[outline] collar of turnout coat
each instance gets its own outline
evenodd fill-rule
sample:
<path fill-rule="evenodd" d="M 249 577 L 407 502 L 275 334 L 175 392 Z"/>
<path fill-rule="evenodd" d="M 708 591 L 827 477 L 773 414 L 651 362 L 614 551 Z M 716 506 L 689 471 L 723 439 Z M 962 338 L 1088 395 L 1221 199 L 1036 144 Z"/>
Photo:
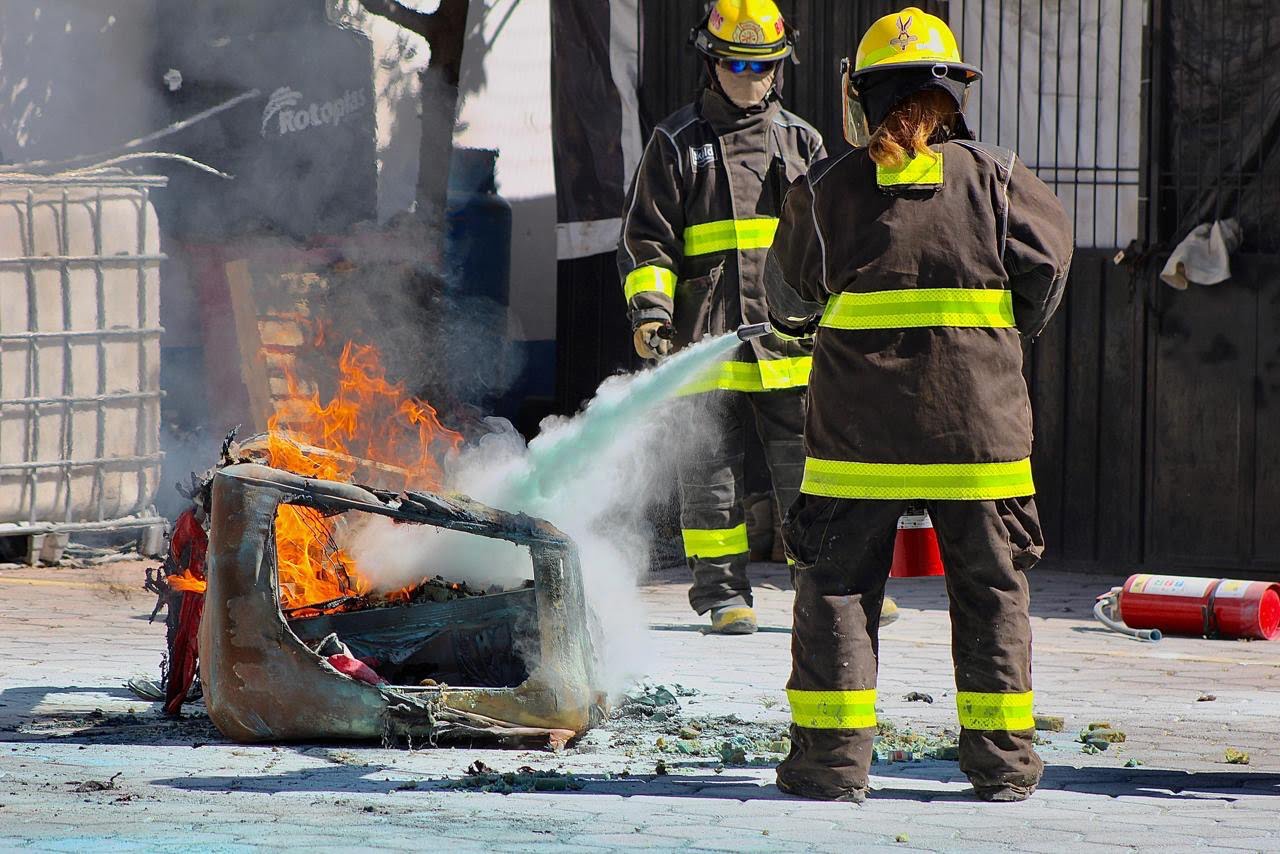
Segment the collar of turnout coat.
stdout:
<path fill-rule="evenodd" d="M 781 108 L 781 102 L 772 94 L 758 106 L 745 110 L 732 103 L 712 87 L 708 86 L 703 91 L 699 100 L 698 109 L 700 116 L 710 124 L 717 134 L 735 133 L 756 128 L 772 121 Z"/>

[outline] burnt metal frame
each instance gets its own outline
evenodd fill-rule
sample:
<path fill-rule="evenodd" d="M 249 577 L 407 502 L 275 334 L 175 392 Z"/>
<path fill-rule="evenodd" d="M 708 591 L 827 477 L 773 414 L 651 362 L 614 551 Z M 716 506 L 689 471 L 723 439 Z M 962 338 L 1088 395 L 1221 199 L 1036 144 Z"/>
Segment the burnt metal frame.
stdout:
<path fill-rule="evenodd" d="M 56 560 L 62 544 L 50 550 L 43 541 L 49 535 L 60 537 L 74 532 L 144 529 L 141 552 L 158 554 L 167 523 L 149 504 L 122 518 L 108 518 L 104 508 L 104 468 L 125 465 L 138 466 L 139 497 L 145 506 L 146 466 L 161 463 L 158 420 L 153 430 L 140 429 L 132 456 L 105 456 L 106 402 L 137 401 L 140 426 L 147 425 L 146 406 L 164 394 L 158 387 L 149 388 L 147 342 L 159 338 L 164 329 L 147 325 L 146 272 L 167 257 L 146 244 L 151 189 L 164 187 L 169 180 L 162 176 L 136 176 L 116 171 L 79 175 L 0 175 L 0 187 L 62 187 L 60 201 L 38 202 L 30 188 L 20 205 L 25 228 L 20 236 L 25 250 L 21 258 L 0 258 L 0 266 L 24 269 L 30 314 L 27 332 L 0 333 L 0 343 L 25 343 L 28 366 L 27 386 L 22 397 L 8 399 L 0 386 L 0 410 L 22 407 L 29 412 L 42 406 L 60 406 L 65 411 L 61 459 L 0 463 L 0 471 L 26 472 L 31 498 L 24 522 L 0 523 L 0 535 L 31 535 L 30 564 L 41 558 Z M 70 269 L 89 264 L 96 275 L 96 329 L 37 330 L 35 267 L 56 266 L 61 272 L 64 328 L 70 324 Z M 107 187 L 138 192 L 137 250 L 131 255 L 104 255 L 102 230 L 103 192 Z M 136 267 L 138 286 L 138 327 L 125 329 L 107 328 L 104 267 Z M 136 338 L 138 349 L 138 392 L 112 393 L 107 388 L 105 341 L 112 338 Z M 97 190 L 92 203 L 94 255 L 71 255 L 68 240 L 70 190 L 85 189 Z M 72 396 L 70 342 L 85 339 L 97 342 L 97 390 L 93 396 Z M 73 407 L 87 405 L 97 407 L 96 451 L 91 458 L 74 459 L 69 421 Z M 61 469 L 65 498 L 61 520 L 37 518 L 38 471 Z M 38 257 L 34 250 L 34 219 L 36 207 L 58 206 L 59 255 Z M 63 393 L 53 395 L 41 393 L 38 354 L 42 342 L 64 347 Z M 73 519 L 71 482 L 73 470 L 92 467 L 98 506 L 93 519 Z M 39 447 L 39 416 L 32 416 L 28 423 L 28 446 Z"/>
<path fill-rule="evenodd" d="M 518 735 L 551 730 L 570 735 L 589 728 L 598 704 L 578 553 L 573 541 L 546 521 L 493 509 L 464 498 L 417 492 L 395 494 L 332 481 L 310 479 L 266 466 L 246 463 L 223 468 L 214 476 L 206 594 L 199 638 L 201 679 L 211 720 L 226 737 L 243 742 L 345 738 L 445 738 L 457 735 Z M 341 674 L 297 638 L 280 612 L 273 526 L 280 504 L 306 506 L 326 514 L 356 511 L 498 539 L 529 548 L 533 561 L 540 659 L 530 663 L 530 677 L 517 688 L 374 686 Z"/>

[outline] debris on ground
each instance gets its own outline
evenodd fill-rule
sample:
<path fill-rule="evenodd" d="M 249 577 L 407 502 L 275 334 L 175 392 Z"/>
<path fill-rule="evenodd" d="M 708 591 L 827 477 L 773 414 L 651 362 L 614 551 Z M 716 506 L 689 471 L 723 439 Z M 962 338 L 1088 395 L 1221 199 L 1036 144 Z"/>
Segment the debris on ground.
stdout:
<path fill-rule="evenodd" d="M 1061 716 L 1037 714 L 1034 717 L 1034 725 L 1036 730 L 1054 732 L 1062 732 L 1065 728 L 1065 719 Z"/>
<path fill-rule="evenodd" d="M 1125 743 L 1127 737 L 1125 732 L 1117 729 L 1109 722 L 1093 722 L 1078 734 L 1077 741 L 1085 745 L 1084 753 L 1097 753 L 1108 749 L 1111 744 Z"/>
<path fill-rule="evenodd" d="M 905 833 L 901 833 L 896 835 L 895 839 L 895 843 L 906 843 L 910 841 L 909 835 Z"/>
<path fill-rule="evenodd" d="M 1135 758 L 1131 758 L 1125 762 L 1124 767 L 1129 768 L 1135 768 L 1141 766 L 1143 763 L 1139 759 Z"/>
<path fill-rule="evenodd" d="M 939 734 L 922 734 L 905 727 L 900 727 L 890 722 L 880 722 L 877 726 L 877 734 L 873 739 L 873 764 L 877 764 L 935 759 L 949 761 L 958 760 L 958 734 L 951 729 L 943 729 Z"/>
<path fill-rule="evenodd" d="M 1205 693 L 1207 694 L 1202 694 L 1197 698 L 1197 702 L 1209 702 L 1216 701 L 1217 699 L 1216 695 Z"/>
<path fill-rule="evenodd" d="M 903 696 L 903 699 L 908 702 L 923 702 L 929 704 L 931 704 L 935 701 L 931 695 L 919 692 L 913 691 Z"/>
<path fill-rule="evenodd" d="M 640 687 L 625 695 L 619 703 L 615 712 L 615 717 L 647 718 L 651 719 L 664 720 L 668 717 L 669 713 L 678 709 L 678 701 L 675 694 L 664 686 L 646 686 Z"/>
<path fill-rule="evenodd" d="M 68 785 L 75 783 L 75 788 L 70 791 L 77 793 L 84 793 L 111 790 L 116 788 L 115 780 L 121 776 L 122 772 L 118 772 L 106 781 L 91 780 L 82 782 L 76 781 L 70 781 Z"/>
<path fill-rule="evenodd" d="M 1246 752 L 1233 748 L 1227 748 L 1225 751 L 1225 759 L 1226 763 L 1231 764 L 1246 765 L 1250 764 L 1250 755 Z"/>
<path fill-rule="evenodd" d="M 538 770 L 523 765 L 514 772 L 497 772 L 478 759 L 468 767 L 466 776 L 458 780 L 446 781 L 442 788 L 449 790 L 460 790 L 502 794 L 565 791 L 576 791 L 584 788 L 584 783 L 573 775 L 555 771 Z"/>
<path fill-rule="evenodd" d="M 585 735 L 577 744 L 578 752 L 589 753 L 602 749 L 620 750 L 630 757 L 657 757 L 669 764 L 673 754 L 692 762 L 715 762 L 720 767 L 774 767 L 791 751 L 790 726 L 785 720 L 767 721 L 745 720 L 736 715 L 685 717 L 676 697 L 696 693 L 677 686 L 646 685 L 629 692 L 618 705 L 605 726 Z M 930 760 L 958 761 L 958 734 L 948 728 L 932 734 L 920 733 L 888 723 L 878 725 L 873 748 L 874 762 L 882 763 Z"/>

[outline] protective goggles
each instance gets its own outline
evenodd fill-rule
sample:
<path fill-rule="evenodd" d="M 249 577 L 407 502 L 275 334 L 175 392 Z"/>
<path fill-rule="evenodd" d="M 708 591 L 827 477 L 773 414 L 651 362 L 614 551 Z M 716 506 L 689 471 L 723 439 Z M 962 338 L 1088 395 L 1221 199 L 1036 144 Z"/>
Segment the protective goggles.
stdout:
<path fill-rule="evenodd" d="M 756 74 L 764 74 L 774 69 L 777 61 L 763 61 L 739 59 L 720 60 L 720 65 L 734 74 L 743 74 L 748 70 Z"/>

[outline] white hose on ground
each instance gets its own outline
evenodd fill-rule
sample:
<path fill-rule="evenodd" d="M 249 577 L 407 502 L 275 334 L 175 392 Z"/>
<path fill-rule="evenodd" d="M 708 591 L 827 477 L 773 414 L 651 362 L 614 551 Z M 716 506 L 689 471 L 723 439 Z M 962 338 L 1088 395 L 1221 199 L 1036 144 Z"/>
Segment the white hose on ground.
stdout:
<path fill-rule="evenodd" d="M 1111 591 L 1098 597 L 1093 610 L 1095 618 L 1110 630 L 1146 642 L 1157 642 L 1163 637 L 1159 629 L 1134 629 L 1112 616 L 1118 605 L 1118 597 L 1122 588 L 1114 587 Z"/>

